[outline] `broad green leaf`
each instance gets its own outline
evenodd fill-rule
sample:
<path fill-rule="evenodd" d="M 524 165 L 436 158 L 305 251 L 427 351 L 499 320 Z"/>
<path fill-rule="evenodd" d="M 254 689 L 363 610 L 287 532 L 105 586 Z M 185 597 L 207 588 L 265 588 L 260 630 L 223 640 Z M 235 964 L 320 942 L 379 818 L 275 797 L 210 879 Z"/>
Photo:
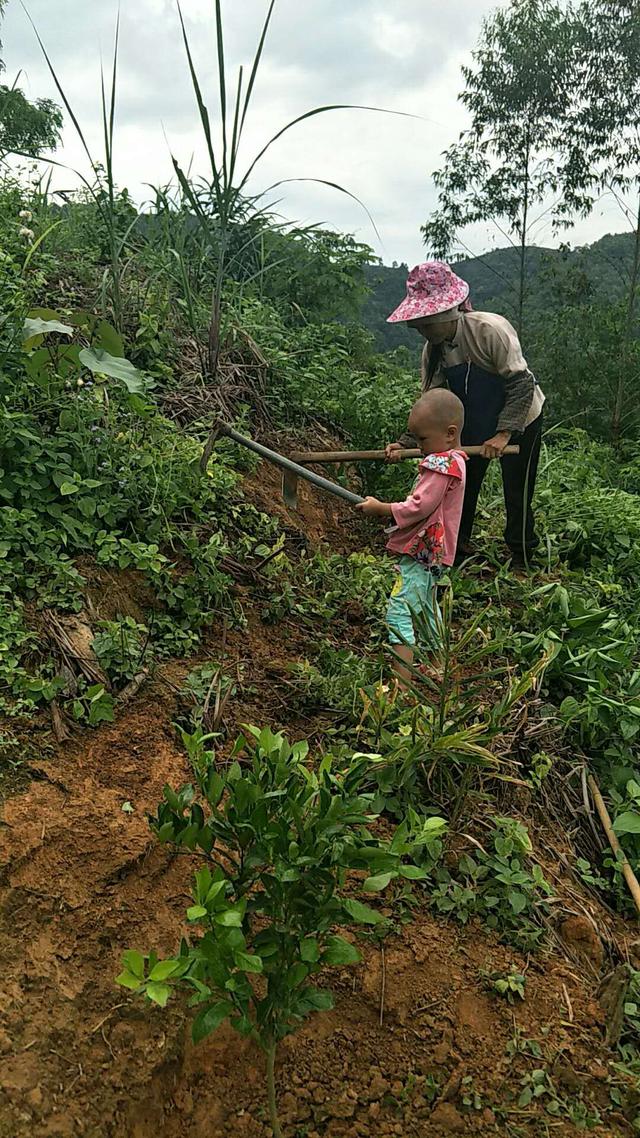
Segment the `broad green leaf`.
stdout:
<path fill-rule="evenodd" d="M 396 874 L 392 872 L 386 872 L 376 876 L 372 876 L 366 879 L 363 887 L 365 892 L 378 892 L 385 889 Z"/>
<path fill-rule="evenodd" d="M 113 357 L 120 358 L 124 357 L 124 344 L 121 336 L 112 325 L 102 319 L 96 326 L 94 335 L 97 347 L 104 350 L 112 355 Z"/>
<path fill-rule="evenodd" d="M 286 978 L 287 986 L 291 989 L 296 987 L 305 980 L 309 973 L 309 969 L 306 963 L 302 962 L 298 962 L 291 967 L 287 973 Z"/>
<path fill-rule="evenodd" d="M 212 903 L 224 890 L 227 882 L 223 880 L 213 882 L 208 891 L 206 896 L 206 900 L 208 904 Z"/>
<path fill-rule="evenodd" d="M 362 958 L 360 953 L 356 947 L 344 938 L 338 935 L 328 938 L 325 949 L 321 958 L 322 964 L 338 966 L 351 964 L 359 962 Z"/>
<path fill-rule="evenodd" d="M 142 982 L 140 978 L 134 976 L 130 971 L 125 970 L 116 977 L 116 983 L 129 989 L 136 990 L 140 988 Z"/>
<path fill-rule="evenodd" d="M 174 959 L 167 960 L 158 962 L 150 972 L 149 977 L 150 981 L 160 982 L 165 980 L 176 973 L 181 966 L 181 962 Z"/>
<path fill-rule="evenodd" d="M 149 999 L 160 1006 L 165 1007 L 172 990 L 168 984 L 153 982 L 148 982 L 146 986 L 146 994 Z"/>
<path fill-rule="evenodd" d="M 511 891 L 508 895 L 508 899 L 512 909 L 515 914 L 521 913 L 527 906 L 527 896 L 518 891 Z"/>
<path fill-rule="evenodd" d="M 100 348 L 95 349 L 85 348 L 80 353 L 80 361 L 84 367 L 97 374 L 102 374 L 118 380 L 124 384 L 130 394 L 145 394 L 150 386 L 149 382 L 139 370 L 128 360 L 116 357 Z"/>
<path fill-rule="evenodd" d="M 93 516 L 95 514 L 97 506 L 97 502 L 95 498 L 88 496 L 81 498 L 78 502 L 78 507 L 83 516 L 88 518 Z"/>
<path fill-rule="evenodd" d="M 300 945 L 300 955 L 302 960 L 308 963 L 316 963 L 320 957 L 320 951 L 317 939 L 313 938 L 305 938 Z"/>
<path fill-rule="evenodd" d="M 76 494 L 80 488 L 78 484 L 67 481 L 64 481 L 59 488 L 61 496 L 70 496 Z"/>
<path fill-rule="evenodd" d="M 263 972 L 263 962 L 259 956 L 241 952 L 235 954 L 234 959 L 236 966 L 243 971 L 257 974 Z"/>
<path fill-rule="evenodd" d="M 220 1001 L 215 1004 L 201 1010 L 196 1017 L 192 1026 L 192 1038 L 194 1043 L 198 1043 L 216 1030 L 233 1009 L 233 1005 L 228 1001 Z"/>
<path fill-rule="evenodd" d="M 400 876 L 408 880 L 425 880 L 428 876 L 426 869 L 413 865 L 402 865 L 399 870 Z"/>
<path fill-rule="evenodd" d="M 241 914 L 235 910 L 228 910 L 215 914 L 214 918 L 215 923 L 224 927 L 241 927 L 242 921 Z"/>
<path fill-rule="evenodd" d="M 354 899 L 347 899 L 343 903 L 346 912 L 356 923 L 369 924 L 374 925 L 380 923 L 383 919 L 380 914 L 373 909 Z"/>
<path fill-rule="evenodd" d="M 122 961 L 126 969 L 135 976 L 142 980 L 144 976 L 145 961 L 142 954 L 135 950 L 127 950 L 122 957 Z"/>
<path fill-rule="evenodd" d="M 189 908 L 186 913 L 188 921 L 194 921 L 207 916 L 207 908 L 201 905 L 194 905 Z"/>
<path fill-rule="evenodd" d="M 325 990 L 314 988 L 307 988 L 302 993 L 302 998 L 316 1010 L 330 1010 L 334 1005 L 334 1001 L 331 992 Z"/>
<path fill-rule="evenodd" d="M 36 337 L 50 333 L 55 332 L 70 336 L 73 335 L 73 329 L 70 325 L 64 324 L 56 319 L 50 319 L 46 320 L 39 317 L 25 318 L 23 329 L 23 344 L 27 344 Z"/>
<path fill-rule="evenodd" d="M 615 820 L 613 824 L 613 831 L 620 834 L 631 833 L 640 833 L 640 813 L 633 811 L 626 811 L 619 815 Z"/>

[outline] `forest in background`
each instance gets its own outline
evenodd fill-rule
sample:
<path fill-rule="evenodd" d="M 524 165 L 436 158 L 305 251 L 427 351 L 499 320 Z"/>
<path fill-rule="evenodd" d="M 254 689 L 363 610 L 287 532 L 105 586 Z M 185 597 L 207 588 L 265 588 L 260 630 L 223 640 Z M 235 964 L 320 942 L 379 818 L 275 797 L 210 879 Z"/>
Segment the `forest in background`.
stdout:
<path fill-rule="evenodd" d="M 611 425 L 609 415 L 628 305 L 628 286 L 633 267 L 635 235 L 628 233 L 609 234 L 586 247 L 560 248 L 527 247 L 525 298 L 527 318 L 522 337 L 525 354 L 548 398 L 549 422 L 579 425 L 596 438 L 610 438 Z M 407 365 L 415 368 L 418 375 L 421 342 L 416 333 L 402 325 L 388 325 L 385 320 L 405 295 L 406 275 L 411 266 L 367 263 L 362 270 L 369 291 L 361 307 L 362 324 L 373 333 L 377 347 L 387 353 L 403 348 Z M 518 315 L 518 288 L 519 252 L 510 247 L 490 251 L 478 257 L 453 260 L 455 271 L 470 284 L 470 297 L 475 309 L 497 312 L 516 324 Z M 640 371 L 640 353 L 634 336 L 629 366 L 629 399 L 633 401 Z M 634 413 L 626 419 L 625 434 L 636 439 L 638 423 Z"/>

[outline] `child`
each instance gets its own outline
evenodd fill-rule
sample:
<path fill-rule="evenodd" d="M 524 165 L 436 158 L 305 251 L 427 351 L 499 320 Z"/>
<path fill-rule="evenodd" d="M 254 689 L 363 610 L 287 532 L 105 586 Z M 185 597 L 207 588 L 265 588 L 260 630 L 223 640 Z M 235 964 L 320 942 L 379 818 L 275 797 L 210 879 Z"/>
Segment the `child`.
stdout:
<path fill-rule="evenodd" d="M 395 524 L 389 531 L 388 550 L 399 555 L 398 577 L 389 599 L 387 616 L 391 642 L 397 661 L 394 669 L 403 688 L 412 674 L 406 665 L 412 665 L 416 638 L 414 614 L 427 622 L 434 644 L 439 640 L 434 584 L 443 566 L 451 566 L 454 560 L 463 502 L 466 476 L 465 455 L 460 449 L 460 437 L 464 419 L 464 408 L 458 397 L 445 388 L 434 388 L 423 395 L 414 405 L 409 416 L 408 427 L 425 458 L 420 462 L 419 475 L 411 495 L 403 502 L 389 504 L 368 496 L 357 508 L 369 516 L 391 518 Z"/>

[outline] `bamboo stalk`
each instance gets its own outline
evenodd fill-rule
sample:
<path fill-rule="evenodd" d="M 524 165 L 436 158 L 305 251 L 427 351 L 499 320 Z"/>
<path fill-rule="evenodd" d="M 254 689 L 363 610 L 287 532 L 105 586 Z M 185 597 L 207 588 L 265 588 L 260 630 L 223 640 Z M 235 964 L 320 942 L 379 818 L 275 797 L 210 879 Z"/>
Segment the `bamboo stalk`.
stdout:
<path fill-rule="evenodd" d="M 620 859 L 622 871 L 636 907 L 640 915 L 640 885 L 622 848 L 613 829 L 610 817 L 598 786 L 593 775 L 588 774 L 588 784 L 591 791 L 596 809 L 610 845 L 615 855 Z"/>

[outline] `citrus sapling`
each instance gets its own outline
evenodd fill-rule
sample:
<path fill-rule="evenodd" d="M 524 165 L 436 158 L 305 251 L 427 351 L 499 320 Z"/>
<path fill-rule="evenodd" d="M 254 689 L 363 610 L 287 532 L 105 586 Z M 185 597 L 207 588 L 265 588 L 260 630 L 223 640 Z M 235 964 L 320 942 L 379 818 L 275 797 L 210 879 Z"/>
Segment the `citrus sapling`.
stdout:
<path fill-rule="evenodd" d="M 178 793 L 167 787 L 152 826 L 160 841 L 200 854 L 206 863 L 197 871 L 187 920 L 193 928 L 174 958 L 159 960 L 154 953 L 126 952 L 118 982 L 163 1007 L 177 985 L 191 991 L 190 1005 L 197 1008 L 192 1030 L 194 1041 L 202 1040 L 227 1020 L 239 1034 L 254 1039 L 265 1052 L 270 1119 L 275 1138 L 281 1134 L 276 1108 L 275 1061 L 278 1044 L 315 1011 L 332 1008 L 332 993 L 313 982 L 320 970 L 357 963 L 361 954 L 351 941 L 334 930 L 348 923 L 376 925 L 381 915 L 354 897 L 341 897 L 347 870 L 376 863 L 376 871 L 398 872 L 402 853 L 389 850 L 376 859 L 377 843 L 368 827 L 373 817 L 372 798 L 360 792 L 367 757 L 356 759 L 345 773 L 335 773 L 328 755 L 314 771 L 306 766 L 307 742 L 291 745 L 280 733 L 248 727 L 235 744 L 231 764 L 220 770 L 205 745 L 210 737 L 199 732 L 187 742 L 199 789 L 187 785 Z"/>

